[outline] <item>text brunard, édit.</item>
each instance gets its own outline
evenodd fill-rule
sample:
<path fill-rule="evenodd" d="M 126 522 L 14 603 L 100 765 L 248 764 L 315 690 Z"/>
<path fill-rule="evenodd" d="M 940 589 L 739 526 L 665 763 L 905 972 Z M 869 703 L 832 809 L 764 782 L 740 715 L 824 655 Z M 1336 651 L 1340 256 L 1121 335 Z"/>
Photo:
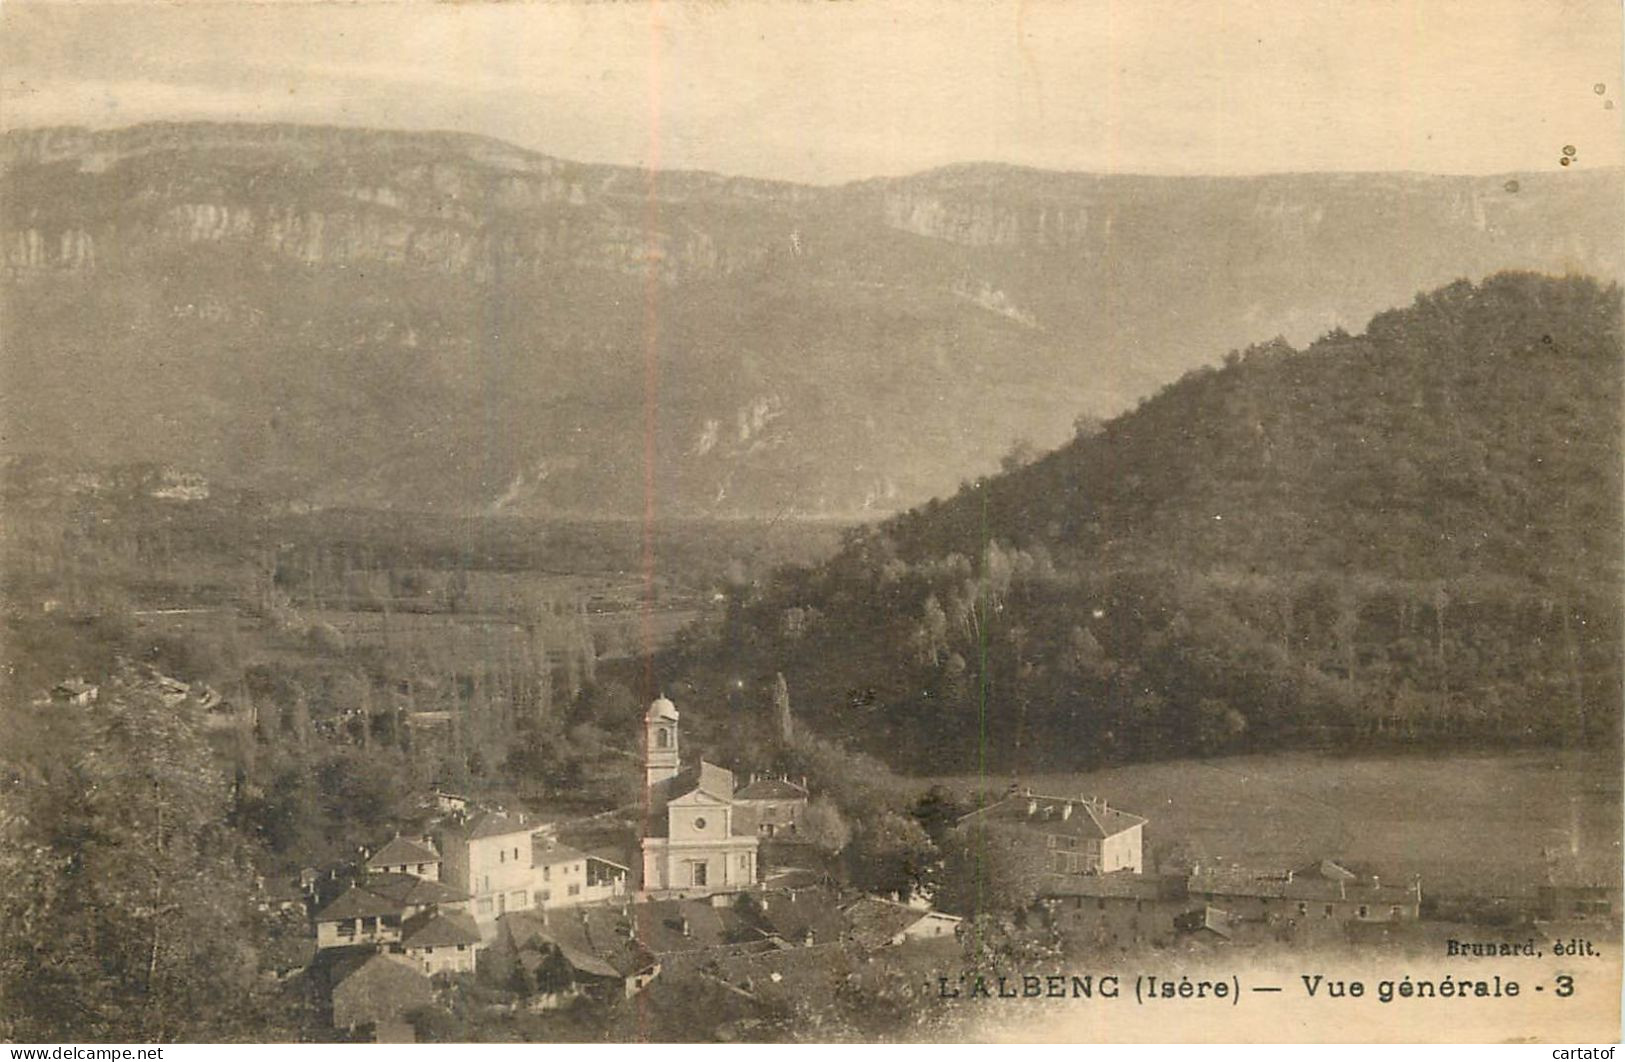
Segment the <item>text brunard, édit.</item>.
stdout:
<path fill-rule="evenodd" d="M 1205 1001 L 1238 1006 L 1243 995 L 1291 995 L 1306 999 L 1339 1001 L 1372 999 L 1384 1004 L 1405 1000 L 1508 1000 L 1530 992 L 1566 1000 L 1579 991 L 1575 974 L 1558 973 L 1540 982 L 1521 982 L 1500 976 L 1398 976 L 1373 980 L 1330 977 L 1323 974 L 1302 974 L 1281 984 L 1243 984 L 1237 974 L 1226 978 L 1152 975 L 1078 974 L 1052 972 L 996 975 L 967 974 L 937 977 L 933 986 L 938 998 L 949 1000 L 1032 1000 L 1036 999 L 1131 1000 L 1144 1006 L 1173 1001 Z"/>

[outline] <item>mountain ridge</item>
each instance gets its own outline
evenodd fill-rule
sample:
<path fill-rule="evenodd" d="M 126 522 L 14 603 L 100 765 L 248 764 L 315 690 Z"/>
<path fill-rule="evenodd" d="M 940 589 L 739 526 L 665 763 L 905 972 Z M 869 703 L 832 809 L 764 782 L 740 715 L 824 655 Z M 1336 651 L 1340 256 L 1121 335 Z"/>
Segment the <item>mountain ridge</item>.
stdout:
<path fill-rule="evenodd" d="M 17 453 L 44 439 L 89 465 L 149 459 L 320 504 L 546 513 L 643 512 L 646 389 L 653 378 L 656 509 L 695 516 L 878 516 L 947 492 L 964 476 L 993 468 L 1018 437 L 1045 448 L 1065 440 L 1077 415 L 1110 415 L 1220 350 L 1277 333 L 1299 343 L 1451 279 L 1516 267 L 1622 276 L 1620 171 L 1481 177 L 1336 174 L 1209 178 L 1080 174 L 974 162 L 913 175 L 818 186 L 567 161 L 475 134 L 224 123 L 154 123 L 117 130 L 9 129 L 0 140 L 1 230 L 9 349 L 2 449 Z"/>

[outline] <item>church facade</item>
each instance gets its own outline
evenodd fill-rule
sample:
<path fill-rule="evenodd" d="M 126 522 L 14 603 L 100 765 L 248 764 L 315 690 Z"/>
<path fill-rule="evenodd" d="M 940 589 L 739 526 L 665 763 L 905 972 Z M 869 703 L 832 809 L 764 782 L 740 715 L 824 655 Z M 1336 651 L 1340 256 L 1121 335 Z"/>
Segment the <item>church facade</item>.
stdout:
<path fill-rule="evenodd" d="M 666 896 L 684 896 L 736 890 L 757 882 L 758 832 L 753 809 L 735 802 L 733 772 L 702 760 L 688 769 L 681 768 L 679 749 L 679 715 L 672 702 L 663 697 L 653 701 L 645 716 L 645 770 L 648 812 L 642 844 L 644 892 Z"/>

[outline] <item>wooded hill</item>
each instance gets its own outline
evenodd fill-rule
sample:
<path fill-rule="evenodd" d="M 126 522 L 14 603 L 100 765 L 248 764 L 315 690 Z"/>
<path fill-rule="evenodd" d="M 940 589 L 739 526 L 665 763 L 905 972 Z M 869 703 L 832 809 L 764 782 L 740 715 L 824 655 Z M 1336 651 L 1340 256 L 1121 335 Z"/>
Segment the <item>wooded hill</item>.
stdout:
<path fill-rule="evenodd" d="M 800 716 L 902 766 L 944 771 L 1076 764 L 1316 742 L 1476 743 L 1583 740 L 1617 732 L 1621 687 L 1621 305 L 1618 285 L 1518 273 L 1455 283 L 1374 318 L 1359 337 L 1336 330 L 1299 352 L 1280 340 L 1237 352 L 1172 384 L 1131 412 L 1045 456 L 851 536 L 839 555 L 820 567 L 788 569 L 732 608 L 724 630 L 674 663 L 702 690 L 777 670 L 787 675 Z"/>

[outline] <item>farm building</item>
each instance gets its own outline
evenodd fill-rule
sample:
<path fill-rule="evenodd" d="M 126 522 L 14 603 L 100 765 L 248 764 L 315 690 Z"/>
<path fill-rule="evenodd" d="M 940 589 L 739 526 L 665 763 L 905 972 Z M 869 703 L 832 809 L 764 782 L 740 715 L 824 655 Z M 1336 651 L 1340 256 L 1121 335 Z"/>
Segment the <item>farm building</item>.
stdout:
<path fill-rule="evenodd" d="M 962 817 L 960 825 L 978 825 L 1016 838 L 1043 856 L 1046 870 L 1063 874 L 1105 874 L 1121 871 L 1140 873 L 1143 867 L 1143 829 L 1147 819 L 1109 806 L 1103 799 L 1042 796 L 1020 789 L 999 801 Z"/>
<path fill-rule="evenodd" d="M 1322 860 L 1297 869 L 1279 872 L 1237 868 L 1196 868 L 1186 882 L 1191 898 L 1216 903 L 1239 918 L 1249 920 L 1288 919 L 1296 921 L 1340 921 L 1385 922 L 1414 921 L 1420 917 L 1421 887 L 1419 880 L 1407 885 L 1383 884 L 1377 876 L 1362 877 L 1330 860 Z"/>

